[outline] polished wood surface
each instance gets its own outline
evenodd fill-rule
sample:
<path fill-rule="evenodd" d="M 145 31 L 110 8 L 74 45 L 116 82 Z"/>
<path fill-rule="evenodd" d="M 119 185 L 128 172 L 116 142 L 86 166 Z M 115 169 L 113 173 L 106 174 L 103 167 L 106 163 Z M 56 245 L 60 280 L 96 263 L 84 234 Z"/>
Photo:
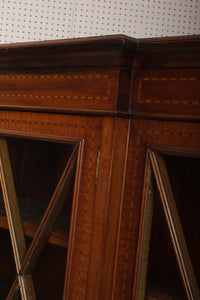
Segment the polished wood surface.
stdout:
<path fill-rule="evenodd" d="M 75 181 L 71 197 L 64 206 L 71 211 L 68 231 L 64 232 L 52 230 L 45 253 L 32 273 L 34 286 L 39 299 L 55 299 L 57 294 L 60 299 L 139 300 L 140 288 L 139 276 L 141 269 L 148 277 L 148 259 L 141 267 L 141 258 L 144 254 L 143 239 L 147 208 L 144 192 L 147 186 L 150 170 L 147 163 L 148 152 L 152 151 L 162 155 L 200 158 L 200 36 L 156 39 L 133 39 L 121 35 L 114 36 L 35 43 L 4 45 L 0 46 L 0 134 L 6 139 L 15 139 L 10 145 L 10 154 L 14 169 L 20 176 L 14 175 L 19 195 L 38 202 L 43 194 L 42 203 L 48 203 L 50 191 L 59 177 L 61 166 L 66 163 L 64 151 L 52 147 L 43 149 L 35 145 L 40 141 L 56 144 L 79 145 Z M 34 237 L 39 225 L 21 221 L 26 238 Z M 0 237 L 5 238 L 5 246 L 8 241 L 4 231 L 8 229 L 6 216 L 1 211 L 0 218 Z M 147 299 L 163 297 L 168 293 L 161 289 L 153 290 L 149 287 Z M 25 150 L 26 156 L 17 145 L 17 139 L 32 140 L 37 150 L 30 144 Z M 17 285 L 17 280 L 13 283 L 10 273 L 2 268 L 0 272 L 0 281 L 4 276 L 10 287 Z M 44 162 L 41 183 L 37 178 L 37 156 Z M 37 187 L 35 192 L 27 178 L 31 168 Z M 55 178 L 51 179 L 47 174 L 50 172 L 49 161 L 54 161 L 55 156 L 55 164 L 52 168 Z M 195 253 L 191 255 L 196 261 L 194 270 L 199 272 L 199 262 Z M 189 241 L 199 250 L 199 239 L 195 238 Z M 20 153 L 22 158 L 17 163 L 15 153 Z M 51 255 L 60 256 L 58 265 Z M 160 253 L 164 252 L 165 242 L 160 247 Z M 146 280 L 142 283 L 145 296 Z M 20 169 L 20 162 L 24 162 L 24 168 Z M 199 206 L 195 201 L 196 196 L 192 195 L 195 205 Z M 172 179 L 172 185 L 179 180 Z M 189 213 L 193 214 L 191 205 Z M 187 225 L 189 234 L 191 227 Z M 54 280 L 56 284 L 48 284 Z M 2 248 L 2 255 L 6 253 Z M 154 270 L 151 265 L 149 269 Z"/>
<path fill-rule="evenodd" d="M 114 36 L 35 43 L 17 44 L 0 46 L 0 107 L 13 109 L 56 111 L 73 113 L 118 114 L 126 114 L 134 116 L 180 118 L 199 119 L 199 74 L 196 68 L 200 66 L 200 36 L 157 39 L 135 39 L 120 35 Z"/>

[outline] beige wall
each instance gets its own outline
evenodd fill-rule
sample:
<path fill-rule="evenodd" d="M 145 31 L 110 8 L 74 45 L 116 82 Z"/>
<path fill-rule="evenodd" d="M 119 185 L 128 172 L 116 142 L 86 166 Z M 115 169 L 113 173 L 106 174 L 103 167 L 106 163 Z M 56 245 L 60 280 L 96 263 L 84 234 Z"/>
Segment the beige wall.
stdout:
<path fill-rule="evenodd" d="M 100 35 L 117 34 L 124 34 L 134 37 L 145 37 L 166 36 L 200 34 L 200 0 L 126 0 L 82 0 L 77 1 L 51 0 L 30 0 L 16 1 L 0 0 L 0 44 L 4 43 L 59 39 Z"/>

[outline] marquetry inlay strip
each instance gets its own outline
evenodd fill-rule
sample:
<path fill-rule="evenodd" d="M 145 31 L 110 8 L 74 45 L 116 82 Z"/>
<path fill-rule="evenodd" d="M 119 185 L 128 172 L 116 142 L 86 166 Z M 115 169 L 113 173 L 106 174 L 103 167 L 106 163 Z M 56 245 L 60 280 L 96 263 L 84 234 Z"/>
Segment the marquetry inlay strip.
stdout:
<path fill-rule="evenodd" d="M 50 125 L 62 127 L 73 128 L 80 128 L 94 130 L 98 127 L 95 126 L 87 125 L 88 124 L 83 124 L 77 125 L 79 124 L 72 124 L 59 122 L 53 123 L 55 122 L 42 121 L 26 120 L 20 119 L 4 118 L 0 118 L 0 123 L 13 123 L 18 124 L 33 125 L 37 125 L 50 126 Z"/>
<path fill-rule="evenodd" d="M 56 74 L 52 75 L 32 75 L 28 74 L 30 75 L 0 75 L 0 79 L 38 79 L 111 79 L 111 76 L 103 74 L 91 74 L 93 75 L 86 74 L 82 75 L 78 74 L 75 75 L 71 74 L 64 74 L 60 75 Z"/>
<path fill-rule="evenodd" d="M 144 77 L 139 81 L 138 94 L 138 101 L 139 103 L 143 103 L 150 104 L 150 103 L 155 104 L 182 104 L 199 105 L 200 103 L 200 99 L 198 100 L 177 99 L 145 99 L 142 98 L 142 94 L 143 82 L 151 81 L 153 82 L 157 81 L 168 82 L 185 82 L 190 81 L 188 82 L 194 81 L 200 81 L 200 77 L 168 77 L 170 78 L 164 77 Z M 156 98 L 156 94 L 155 97 Z"/>
<path fill-rule="evenodd" d="M 18 97 L 23 98 L 21 97 L 28 98 L 38 98 L 55 99 L 59 99 L 76 100 L 109 100 L 109 97 L 90 96 L 75 96 L 69 95 L 71 96 L 65 95 L 50 95 L 32 94 L 11 94 L 5 93 L 7 94 L 0 94 L 0 97 L 4 97 L 2 98 L 9 97 Z"/>
<path fill-rule="evenodd" d="M 95 100 L 104 101 L 109 100 L 111 96 L 112 82 L 112 76 L 105 74 L 43 74 L 45 75 L 25 74 L 15 75 L 0 75 L 0 80 L 8 82 L 10 86 L 4 90 L 4 88 L 0 94 L 0 97 L 7 98 L 30 98 L 62 100 Z M 63 89 L 62 94 L 56 94 L 56 90 L 54 94 L 50 94 L 50 90 L 48 86 L 43 86 L 43 82 L 47 85 L 48 80 L 50 80 L 49 84 L 56 87 L 60 80 L 73 81 L 73 84 L 77 84 L 77 91 L 81 91 L 79 95 L 73 95 L 73 92 L 69 86 L 65 86 L 65 84 L 63 81 Z M 83 80 L 92 86 L 93 86 L 93 79 L 95 84 L 97 80 L 100 84 L 104 84 L 106 82 L 104 93 L 104 95 L 92 95 L 95 91 L 95 88 L 90 88 L 91 95 L 87 95 L 82 87 L 78 87 L 79 80 Z M 25 86 L 22 88 L 18 88 L 15 92 L 11 92 L 12 88 L 12 83 L 15 87 L 15 80 L 20 81 L 25 80 Z M 34 87 L 34 91 L 29 92 L 26 87 L 26 82 L 30 81 L 32 80 L 39 80 L 38 82 L 34 81 L 30 84 L 32 84 L 31 91 Z"/>
<path fill-rule="evenodd" d="M 132 233 L 131 229 L 132 225 L 132 221 L 134 218 L 134 214 L 135 204 L 134 202 L 137 185 L 136 184 L 137 175 L 138 169 L 139 157 L 140 153 L 141 135 L 139 131 L 137 131 L 137 134 L 135 146 L 135 152 L 134 156 L 135 158 L 135 163 L 133 171 L 132 183 L 132 187 L 128 205 L 127 204 L 128 210 L 128 216 L 126 216 L 126 223 L 128 219 L 128 229 L 130 229 L 126 231 L 126 245 L 124 249 L 124 256 L 126 260 L 126 263 L 124 259 L 123 260 L 123 276 L 121 282 L 121 294 L 122 300 L 125 300 L 125 295 L 127 287 L 127 282 L 128 270 L 129 266 L 128 261 L 130 254 L 131 245 Z"/>
<path fill-rule="evenodd" d="M 148 134 L 153 135 L 157 134 L 162 135 L 171 135 L 176 136 L 191 137 L 196 137 L 200 138 L 200 134 L 190 133 L 182 133 L 174 131 L 172 132 L 168 131 L 156 130 L 150 130 L 144 129 L 142 130 L 144 134 Z"/>
<path fill-rule="evenodd" d="M 187 77 L 189 78 L 183 77 L 169 77 L 171 78 L 163 77 L 145 77 L 141 80 L 146 81 L 150 81 L 148 80 L 155 81 L 174 81 L 178 80 L 182 81 L 189 80 L 195 81 L 196 80 L 200 80 L 200 78 L 192 77 Z"/>

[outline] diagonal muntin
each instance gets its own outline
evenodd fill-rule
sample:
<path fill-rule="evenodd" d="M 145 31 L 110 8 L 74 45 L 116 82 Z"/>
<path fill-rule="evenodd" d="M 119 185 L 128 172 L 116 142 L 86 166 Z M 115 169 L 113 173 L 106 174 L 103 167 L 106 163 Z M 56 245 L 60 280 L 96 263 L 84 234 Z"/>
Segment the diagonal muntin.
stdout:
<path fill-rule="evenodd" d="M 157 185 L 160 195 L 162 204 L 170 233 L 170 234 L 178 263 L 182 279 L 184 284 L 188 299 L 193 300 L 200 299 L 200 294 L 197 282 L 188 250 L 178 212 L 173 194 L 173 192 L 164 160 L 160 154 L 158 154 L 151 150 L 148 150 L 148 152 Z"/>
<path fill-rule="evenodd" d="M 21 220 L 17 198 L 14 183 L 11 165 L 9 155 L 7 144 L 6 140 L 4 138 L 0 138 L 0 178 L 2 189 L 3 196 L 10 234 L 11 238 L 11 242 L 13 250 L 16 268 L 18 278 L 17 283 L 19 284 L 22 300 L 28 300 L 26 299 L 34 300 L 36 299 L 35 294 L 32 278 L 31 274 L 23 278 L 19 275 L 22 264 L 26 254 L 26 246 L 24 233 Z"/>
<path fill-rule="evenodd" d="M 30 275 L 31 271 L 34 267 L 45 244 L 48 238 L 52 228 L 63 205 L 70 188 L 71 182 L 72 182 L 75 171 L 76 160 L 78 155 L 79 144 L 77 143 L 69 159 L 67 164 L 57 185 L 53 195 L 48 206 L 34 237 L 30 246 L 26 254 L 20 269 L 19 273 L 21 277 L 25 277 Z M 18 286 L 18 281 L 16 277 L 9 292 L 6 300 L 16 299 L 16 290 Z"/>

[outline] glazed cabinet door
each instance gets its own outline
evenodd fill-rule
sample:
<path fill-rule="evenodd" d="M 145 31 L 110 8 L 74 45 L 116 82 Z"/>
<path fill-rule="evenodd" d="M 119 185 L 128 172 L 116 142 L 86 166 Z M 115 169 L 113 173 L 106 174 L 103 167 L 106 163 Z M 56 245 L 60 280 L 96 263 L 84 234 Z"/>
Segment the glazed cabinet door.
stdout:
<path fill-rule="evenodd" d="M 105 235 L 107 210 L 109 195 L 109 184 L 112 161 L 111 157 L 114 126 L 114 120 L 110 118 L 62 115 L 40 113 L 14 112 L 1 111 L 0 126 L 0 177 L 1 183 L 0 206 L 0 233 L 1 245 L 0 292 L 2 299 L 96 299 L 100 289 L 100 276 L 102 268 L 103 247 Z"/>
<path fill-rule="evenodd" d="M 119 242 L 119 247 L 114 288 L 115 292 L 113 299 L 132 299 L 136 300 L 151 299 L 199 299 L 200 271 L 199 249 L 200 241 L 200 223 L 198 214 L 200 207 L 199 177 L 200 163 L 200 127 L 198 123 L 190 123 L 166 121 L 134 120 L 131 125 L 124 194 Z"/>

